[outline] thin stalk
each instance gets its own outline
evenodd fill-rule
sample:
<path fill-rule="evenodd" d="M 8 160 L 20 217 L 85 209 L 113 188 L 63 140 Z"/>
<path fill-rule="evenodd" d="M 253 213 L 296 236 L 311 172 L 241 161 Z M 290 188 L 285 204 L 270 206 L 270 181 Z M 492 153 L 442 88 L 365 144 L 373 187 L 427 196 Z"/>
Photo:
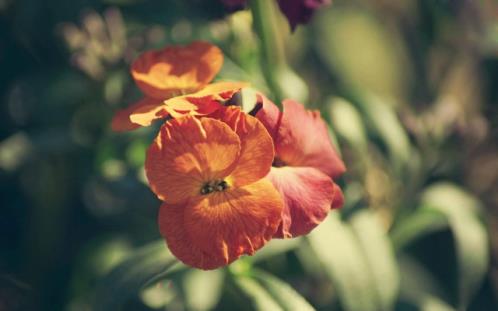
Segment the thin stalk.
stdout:
<path fill-rule="evenodd" d="M 262 71 L 268 85 L 274 96 L 275 103 L 280 106 L 281 100 L 285 98 L 292 98 L 301 101 L 306 101 L 308 92 L 307 87 L 298 75 L 288 66 L 285 53 L 282 31 L 279 27 L 277 12 L 276 2 L 272 0 L 250 0 L 249 3 L 253 18 L 253 27 L 260 40 L 260 50 Z"/>

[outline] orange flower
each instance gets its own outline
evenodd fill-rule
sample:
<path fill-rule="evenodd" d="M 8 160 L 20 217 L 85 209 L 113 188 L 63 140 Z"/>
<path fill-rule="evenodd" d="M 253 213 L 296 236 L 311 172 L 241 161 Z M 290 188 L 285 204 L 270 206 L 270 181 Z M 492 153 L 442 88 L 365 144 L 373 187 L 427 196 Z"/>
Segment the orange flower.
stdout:
<path fill-rule="evenodd" d="M 276 151 L 276 155 L 272 169 L 268 176 L 274 185 L 282 194 L 284 201 L 284 208 L 282 216 L 282 222 L 275 236 L 279 238 L 295 237 L 309 233 L 314 228 L 326 217 L 330 209 L 341 207 L 344 200 L 341 189 L 333 182 L 332 178 L 336 178 L 345 172 L 345 166 L 330 142 L 327 128 L 318 111 L 306 111 L 302 105 L 292 100 L 284 100 L 282 113 L 276 106 L 260 94 L 259 110 L 255 115 L 265 126 L 273 138 Z"/>
<path fill-rule="evenodd" d="M 165 123 L 148 151 L 145 165 L 147 177 L 152 190 L 163 202 L 159 212 L 159 229 L 172 253 L 187 265 L 203 269 L 214 269 L 228 264 L 245 254 L 252 254 L 270 240 L 279 226 L 283 205 L 280 194 L 265 177 L 270 170 L 274 155 L 272 139 L 264 127 L 257 119 L 242 112 L 236 107 L 228 107 L 219 110 L 216 114 L 217 119 L 206 117 L 201 119 L 188 115 Z"/>
<path fill-rule="evenodd" d="M 209 84 L 221 68 L 223 61 L 223 55 L 220 49 L 210 43 L 197 41 L 187 46 L 175 46 L 143 53 L 132 63 L 131 73 L 137 85 L 145 95 L 143 99 L 125 109 L 118 111 L 112 121 L 112 129 L 116 131 L 125 131 L 148 125 L 156 119 L 164 118 L 169 115 L 174 118 L 185 114 L 200 115 L 209 114 L 220 107 L 219 101 L 227 99 L 235 92 L 246 86 L 246 83 L 236 82 L 221 82 Z"/>

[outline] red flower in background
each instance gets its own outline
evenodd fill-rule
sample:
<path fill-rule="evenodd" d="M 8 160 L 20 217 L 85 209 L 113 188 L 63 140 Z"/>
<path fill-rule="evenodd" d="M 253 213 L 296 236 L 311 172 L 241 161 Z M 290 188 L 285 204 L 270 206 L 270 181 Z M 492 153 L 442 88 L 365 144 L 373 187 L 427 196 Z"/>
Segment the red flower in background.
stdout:
<path fill-rule="evenodd" d="M 284 100 L 282 113 L 272 102 L 260 95 L 260 103 L 261 107 L 256 116 L 267 128 L 274 141 L 276 154 L 273 166 L 268 177 L 280 192 L 284 200 L 284 208 L 282 216 L 282 222 L 275 236 L 281 238 L 294 237 L 307 234 L 325 218 L 331 208 L 340 208 L 343 204 L 343 195 L 339 186 L 332 181 L 343 174 L 346 169 L 343 162 L 331 144 L 328 134 L 327 126 L 321 117 L 319 112 L 306 110 L 303 105 L 291 100 Z"/>
<path fill-rule="evenodd" d="M 286 17 L 290 25 L 292 30 L 294 30 L 298 24 L 305 24 L 309 22 L 315 10 L 316 10 L 331 3 L 331 0 L 278 0 L 278 4 L 282 12 Z M 229 10 L 234 10 L 243 8 L 248 0 L 221 0 Z M 266 0 L 271 1 L 273 0 Z"/>
<path fill-rule="evenodd" d="M 305 24 L 309 22 L 315 10 L 320 8 L 331 3 L 331 0 L 278 0 L 278 2 L 280 9 L 284 14 L 287 18 L 292 30 L 294 30 L 298 24 Z"/>

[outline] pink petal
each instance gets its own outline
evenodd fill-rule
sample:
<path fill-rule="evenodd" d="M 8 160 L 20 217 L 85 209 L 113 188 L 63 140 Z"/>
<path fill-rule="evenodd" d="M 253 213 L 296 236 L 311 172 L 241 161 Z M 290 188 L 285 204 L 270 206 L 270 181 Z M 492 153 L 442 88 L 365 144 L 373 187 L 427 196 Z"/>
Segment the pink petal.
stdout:
<path fill-rule="evenodd" d="M 324 220 L 331 208 L 334 201 L 337 188 L 328 176 L 316 169 L 303 167 L 283 167 L 277 168 L 273 167 L 267 176 L 282 196 L 284 201 L 284 209 L 282 215 L 282 221 L 277 231 L 274 236 L 276 238 L 289 238 L 307 234 Z"/>
<path fill-rule="evenodd" d="M 345 199 L 343 193 L 341 189 L 338 185 L 334 183 L 334 198 L 331 207 L 333 209 L 337 209 L 341 208 L 344 204 Z"/>
<path fill-rule="evenodd" d="M 335 179 L 344 173 L 346 169 L 344 164 L 330 141 L 327 126 L 321 117 L 319 111 L 314 111 L 306 110 L 303 105 L 292 100 L 283 100 L 283 113 L 280 118 L 278 114 L 278 108 L 268 100 L 263 100 L 261 109 L 257 112 L 256 116 L 267 128 L 274 139 L 276 151 L 277 163 L 281 163 L 281 165 L 292 166 L 311 167 L 316 168 Z"/>
<path fill-rule="evenodd" d="M 282 113 L 276 105 L 266 97 L 261 94 L 257 94 L 258 100 L 256 106 L 253 110 L 255 113 L 256 118 L 260 120 L 266 128 L 272 137 L 275 142 L 278 135 L 278 130 L 282 117 Z"/>

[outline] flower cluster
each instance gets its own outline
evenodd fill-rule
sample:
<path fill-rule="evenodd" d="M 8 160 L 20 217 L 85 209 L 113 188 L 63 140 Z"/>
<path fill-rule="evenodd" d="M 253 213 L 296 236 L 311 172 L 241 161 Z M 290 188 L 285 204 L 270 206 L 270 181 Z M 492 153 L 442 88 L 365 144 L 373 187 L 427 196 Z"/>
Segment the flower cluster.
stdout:
<path fill-rule="evenodd" d="M 155 119 L 164 119 L 160 131 L 148 150 L 145 165 L 146 175 L 151 189 L 162 202 L 158 217 L 159 229 L 172 253 L 187 265 L 202 269 L 214 269 L 228 264 L 245 254 L 251 255 L 273 238 L 290 238 L 307 234 L 323 220 L 331 209 L 341 207 L 343 200 L 341 189 L 332 181 L 345 172 L 345 166 L 329 141 L 327 127 L 317 111 L 309 111 L 296 101 L 286 100 L 282 103 L 283 111 L 262 94 L 257 95 L 257 103 L 250 113 L 243 112 L 240 107 L 233 105 L 232 97 L 248 84 L 241 82 L 211 82 L 220 69 L 224 57 L 217 47 L 205 42 L 195 42 L 187 46 L 168 47 L 161 50 L 145 52 L 132 65 L 131 74 L 145 95 L 144 99 L 126 109 L 117 112 L 111 126 L 118 132 L 149 125 Z"/>

